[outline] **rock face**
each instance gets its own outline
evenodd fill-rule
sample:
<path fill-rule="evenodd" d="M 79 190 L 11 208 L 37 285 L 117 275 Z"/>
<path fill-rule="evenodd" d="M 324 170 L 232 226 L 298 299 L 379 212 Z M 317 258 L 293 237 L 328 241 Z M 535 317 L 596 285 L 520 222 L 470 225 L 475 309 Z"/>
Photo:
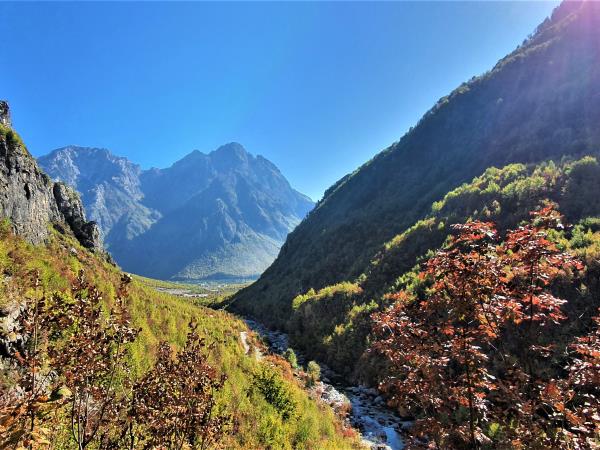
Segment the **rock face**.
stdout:
<path fill-rule="evenodd" d="M 86 248 L 101 249 L 97 227 L 94 223 L 86 221 L 81 203 L 76 193 L 66 186 L 53 182 L 38 166 L 34 158 L 30 155 L 18 136 L 10 127 L 7 102 L 0 102 L 0 217 L 9 219 L 15 232 L 35 244 L 43 243 L 49 236 L 49 225 L 54 224 L 65 230 L 70 230 Z"/>
<path fill-rule="evenodd" d="M 9 107 L 8 103 L 0 100 L 0 125 L 10 128 L 11 126 Z"/>
<path fill-rule="evenodd" d="M 230 143 L 208 154 L 194 151 L 168 168 L 142 171 L 139 166 L 104 149 L 75 147 L 60 148 L 39 159 L 39 163 L 50 176 L 73 186 L 81 193 L 88 216 L 98 222 L 106 245 L 116 261 L 126 270 L 155 278 L 196 280 L 207 279 L 240 279 L 256 277 L 273 261 L 287 235 L 302 219 L 314 205 L 310 199 L 294 190 L 276 167 L 263 157 L 250 155 L 240 144 Z"/>
<path fill-rule="evenodd" d="M 80 193 L 87 215 L 98 224 L 101 233 L 107 247 L 114 247 L 117 241 L 131 239 L 146 230 L 162 216 L 157 210 L 145 207 L 141 202 L 144 195 L 141 190 L 141 168 L 124 158 L 115 156 L 106 149 L 71 146 L 56 150 L 45 156 L 39 158 L 38 162 L 45 172 L 55 179 L 73 187 Z M 113 229 L 118 230 L 111 234 Z"/>

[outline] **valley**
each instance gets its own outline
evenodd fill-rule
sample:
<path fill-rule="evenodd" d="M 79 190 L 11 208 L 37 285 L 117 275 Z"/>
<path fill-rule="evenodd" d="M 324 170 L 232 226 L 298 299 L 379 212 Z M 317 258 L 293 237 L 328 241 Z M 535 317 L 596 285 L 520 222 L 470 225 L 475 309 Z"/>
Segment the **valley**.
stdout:
<path fill-rule="evenodd" d="M 214 63 L 196 71 L 230 88 L 203 122 L 194 119 L 206 110 L 200 84 L 173 81 L 190 73 L 169 68 L 163 94 L 155 96 L 158 105 L 184 90 L 179 123 L 131 115 L 131 131 L 110 121 L 81 120 L 62 130 L 70 136 L 123 139 L 124 157 L 102 147 L 67 145 L 45 154 L 30 150 L 17 130 L 23 122 L 26 137 L 55 144 L 63 137 L 30 131 L 44 108 L 27 112 L 0 99 L 0 448 L 19 450 L 217 450 L 221 449 L 300 450 L 600 450 L 600 5 L 600 1 L 562 1 L 518 46 L 483 73 L 464 82 L 438 101 L 398 140 L 333 183 L 316 203 L 290 185 L 317 186 L 324 166 L 333 174 L 340 166 L 326 152 L 341 160 L 379 131 L 367 119 L 374 111 L 357 94 L 376 83 L 361 82 L 354 56 L 367 36 L 392 55 L 403 47 L 383 33 L 354 26 L 352 54 L 336 57 L 347 41 L 333 39 L 303 49 L 312 56 L 292 78 L 296 102 L 290 110 L 280 90 L 290 77 L 274 76 L 303 56 L 301 46 L 287 41 L 299 25 L 280 20 L 268 21 L 281 38 L 265 66 L 255 67 L 266 41 L 252 60 L 220 55 L 230 39 L 256 40 L 247 17 L 235 27 L 227 14 L 216 21 L 228 36 L 203 56 Z M 390 8 L 400 15 L 378 18 L 389 34 L 422 6 L 435 15 L 448 6 L 464 23 L 443 22 L 457 32 L 482 5 L 380 4 L 370 14 Z M 302 87 L 329 79 L 315 69 L 339 70 L 351 68 L 337 73 L 343 98 L 335 102 Z M 168 28 L 168 12 L 194 11 L 196 20 L 222 5 L 157 5 L 165 10 L 152 19 Z M 419 52 L 401 67 L 412 70 L 440 40 L 456 38 L 437 30 L 427 45 L 407 40 Z M 322 112 L 362 114 L 365 125 L 329 127 Z M 405 76 L 396 69 L 378 120 L 394 122 L 396 79 Z M 204 44 L 183 38 L 163 58 L 173 60 Z M 252 148 L 278 141 L 282 148 L 266 149 L 273 158 L 251 153 L 231 136 L 247 138 Z M 196 139 L 213 151 L 194 150 L 163 164 Z M 349 14 L 367 5 L 331 4 L 325 9 Z M 324 144 L 325 133 L 351 143 L 332 150 Z M 325 26 L 315 11 L 303 19 L 318 29 Z M 126 57 L 120 63 L 141 77 L 142 71 Z M 121 86 L 108 75 L 92 86 Z M 292 5 L 262 5 L 280 15 Z M 512 5 L 515 14 L 540 5 Z M 337 42 L 334 53 L 318 53 L 331 42 Z M 65 100 L 64 115 L 75 105 L 75 97 Z M 307 110 L 301 108 L 302 96 L 313 98 Z M 320 153 L 317 166 L 304 159 Z M 132 38 L 136 48 L 148 50 L 143 42 Z M 318 8 L 324 6 L 299 4 L 293 8 Z M 82 81 L 97 74 L 81 71 Z"/>

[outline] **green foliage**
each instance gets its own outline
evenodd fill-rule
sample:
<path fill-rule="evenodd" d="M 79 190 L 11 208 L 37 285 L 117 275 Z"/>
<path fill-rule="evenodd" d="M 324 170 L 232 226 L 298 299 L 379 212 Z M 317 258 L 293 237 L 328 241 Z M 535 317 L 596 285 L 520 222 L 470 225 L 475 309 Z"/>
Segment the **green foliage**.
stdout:
<path fill-rule="evenodd" d="M 379 369 L 376 362 L 369 360 L 369 364 L 360 364 L 369 342 L 372 325 L 371 314 L 389 306 L 388 294 L 398 290 L 410 291 L 417 298 L 425 298 L 429 282 L 418 277 L 419 265 L 445 244 L 453 225 L 471 220 L 495 221 L 501 231 L 516 227 L 528 217 L 528 212 L 537 208 L 546 199 L 556 202 L 566 214 L 566 222 L 576 224 L 567 234 L 552 231 L 548 236 L 563 249 L 569 248 L 587 255 L 591 265 L 597 242 L 596 234 L 600 229 L 600 185 L 600 166 L 594 157 L 585 157 L 574 161 L 567 160 L 557 163 L 551 161 L 535 165 L 511 164 L 501 168 L 489 168 L 481 175 L 449 192 L 440 200 L 434 203 L 428 216 L 389 240 L 372 259 L 354 283 L 343 282 L 317 290 L 312 288 L 294 298 L 285 325 L 294 346 L 310 357 L 322 361 L 340 373 L 373 381 L 377 380 Z"/>
<path fill-rule="evenodd" d="M 292 348 L 287 348 L 283 355 L 283 356 L 293 369 L 296 369 L 298 366 L 297 356 Z"/>
<path fill-rule="evenodd" d="M 141 377 L 153 366 L 161 341 L 168 341 L 176 352 L 184 347 L 189 323 L 196 322 L 199 335 L 213 346 L 208 356 L 209 362 L 219 373 L 228 375 L 221 390 L 215 393 L 216 411 L 231 416 L 236 432 L 226 437 L 223 445 L 227 448 L 270 448 L 268 442 L 273 442 L 272 448 L 299 448 L 340 449 L 357 448 L 357 440 L 344 436 L 341 424 L 330 408 L 311 400 L 298 382 L 291 378 L 286 378 L 285 371 L 278 367 L 268 368 L 274 373 L 281 392 L 287 392 L 295 404 L 294 414 L 284 421 L 281 415 L 260 393 L 249 395 L 254 389 L 254 375 L 261 372 L 268 364 L 246 355 L 240 343 L 240 331 L 249 331 L 245 324 L 228 313 L 199 306 L 190 301 L 156 289 L 162 283 L 136 278 L 129 285 L 126 306 L 131 316 L 132 327 L 140 330 L 138 339 L 129 346 L 128 364 L 134 377 Z M 107 312 L 115 305 L 117 290 L 122 274 L 112 265 L 84 249 L 72 238 L 54 232 L 48 246 L 32 246 L 13 234 L 9 223 L 2 222 L 0 230 L 0 272 L 5 274 L 4 282 L 0 286 L 0 304 L 19 301 L 27 295 L 46 293 L 66 293 L 65 287 L 73 283 L 80 269 L 85 269 L 89 282 L 94 284 L 102 294 L 102 304 Z M 59 448 L 70 449 L 69 434 L 63 429 L 58 429 L 55 443 Z M 0 392 L 4 392 L 5 383 L 11 383 L 13 378 L 6 373 L 4 365 L 0 373 Z M 32 270 L 41 272 L 42 276 L 38 287 L 34 289 L 35 277 Z M 268 434 L 272 436 L 272 441 L 261 439 Z"/>
<path fill-rule="evenodd" d="M 267 402 L 275 408 L 281 415 L 284 420 L 290 419 L 296 413 L 296 403 L 293 398 L 291 393 L 284 382 L 280 374 L 269 368 L 265 367 L 256 374 L 254 385 L 263 396 Z"/>
<path fill-rule="evenodd" d="M 24 149 L 22 151 L 28 152 L 19 134 L 15 132 L 12 128 L 7 127 L 3 125 L 0 125 L 0 137 L 6 140 L 6 142 L 10 148 L 14 150 L 18 148 Z"/>
<path fill-rule="evenodd" d="M 320 378 L 321 371 L 320 367 L 316 361 L 310 361 L 307 365 L 307 380 L 309 385 L 312 386 L 316 384 L 316 382 L 318 382 Z"/>
<path fill-rule="evenodd" d="M 336 326 L 343 323 L 345 319 L 352 316 L 356 317 L 365 312 L 362 306 L 362 290 L 356 283 L 341 283 L 337 285 L 327 287 L 317 292 L 311 291 L 293 300 L 294 312 L 288 323 L 291 338 L 298 347 L 303 349 L 310 349 L 312 356 L 322 360 L 333 359 L 339 360 L 339 365 L 343 366 L 343 362 L 350 362 L 364 350 L 364 345 L 355 342 L 351 339 L 346 340 L 347 334 L 341 329 L 336 330 Z M 337 342 L 332 346 L 333 340 Z"/>

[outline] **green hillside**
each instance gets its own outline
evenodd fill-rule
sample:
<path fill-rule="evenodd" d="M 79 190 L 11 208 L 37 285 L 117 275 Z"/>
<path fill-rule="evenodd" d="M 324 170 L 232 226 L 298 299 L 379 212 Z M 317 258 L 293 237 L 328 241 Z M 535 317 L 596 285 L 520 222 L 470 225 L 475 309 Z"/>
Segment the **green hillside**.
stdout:
<path fill-rule="evenodd" d="M 128 350 L 128 358 L 134 379 L 139 379 L 151 368 L 155 360 L 159 341 L 167 341 L 177 350 L 184 346 L 190 320 L 196 323 L 201 337 L 214 346 L 208 357 L 219 373 L 227 376 L 224 387 L 216 393 L 216 410 L 230 418 L 230 424 L 221 440 L 213 446 L 227 448 L 357 448 L 358 444 L 351 431 L 346 429 L 329 408 L 310 398 L 299 381 L 293 378 L 286 361 L 266 358 L 260 361 L 246 354 L 240 340 L 240 331 L 249 332 L 252 345 L 262 345 L 243 322 L 226 313 L 194 305 L 190 302 L 156 290 L 150 281 L 135 278 L 129 285 L 125 305 L 131 315 L 132 325 L 141 331 L 138 337 Z M 0 271 L 3 275 L 3 282 L 0 286 L 0 310 L 4 312 L 56 293 L 69 300 L 79 271 L 83 270 L 89 282 L 100 290 L 105 313 L 115 305 L 115 299 L 122 273 L 109 263 L 80 246 L 74 238 L 52 231 L 51 241 L 46 245 L 33 246 L 11 232 L 9 223 L 5 221 L 0 232 Z M 63 415 L 65 409 L 57 408 L 57 415 L 39 414 L 37 426 L 43 438 L 52 442 L 56 448 L 77 448 L 70 433 L 69 418 Z M 266 370 L 273 374 L 273 382 L 279 391 L 293 406 L 293 411 L 283 414 L 276 403 L 270 402 L 256 385 L 257 376 Z M 0 408 L 0 447 L 9 448 L 19 442 L 18 427 L 9 420 L 13 405 L 1 403 Z M 11 364 L 0 367 L 0 387 L 2 391 L 13 384 L 16 379 Z M 9 343 L 12 337 L 3 330 L 0 334 L 0 341 Z"/>
<path fill-rule="evenodd" d="M 408 288 L 418 291 L 423 287 L 416 274 L 422 261 L 435 250 L 442 247 L 452 233 L 452 225 L 477 220 L 496 223 L 499 230 L 513 229 L 529 217 L 529 212 L 535 210 L 547 200 L 557 203 L 567 222 L 575 225 L 557 238 L 562 247 L 584 257 L 588 262 L 588 271 L 585 283 L 590 282 L 588 290 L 570 292 L 573 304 L 586 304 L 585 310 L 588 317 L 600 306 L 596 298 L 598 286 L 593 281 L 598 275 L 598 263 L 594 260 L 600 240 L 600 166 L 595 158 L 587 157 L 575 161 L 558 163 L 550 162 L 535 165 L 512 164 L 500 169 L 490 168 L 480 176 L 450 192 L 433 205 L 427 216 L 388 242 L 358 278 L 297 296 L 293 301 L 291 317 L 286 324 L 295 345 L 339 371 L 375 382 L 379 377 L 377 360 L 364 363 L 373 325 L 371 314 L 384 309 L 392 303 L 387 294 Z"/>
<path fill-rule="evenodd" d="M 500 167 L 512 163 L 535 163 L 552 159 L 558 161 L 565 155 L 577 157 L 595 152 L 600 144 L 600 44 L 600 5 L 596 2 L 565 2 L 519 48 L 502 60 L 490 71 L 465 83 L 439 102 L 400 140 L 330 188 L 309 216 L 290 234 L 277 259 L 258 281 L 236 295 L 231 307 L 235 311 L 255 316 L 272 325 L 284 327 L 292 311 L 292 300 L 298 295 L 346 280 L 357 279 L 383 245 L 427 215 L 433 202 L 492 166 Z"/>

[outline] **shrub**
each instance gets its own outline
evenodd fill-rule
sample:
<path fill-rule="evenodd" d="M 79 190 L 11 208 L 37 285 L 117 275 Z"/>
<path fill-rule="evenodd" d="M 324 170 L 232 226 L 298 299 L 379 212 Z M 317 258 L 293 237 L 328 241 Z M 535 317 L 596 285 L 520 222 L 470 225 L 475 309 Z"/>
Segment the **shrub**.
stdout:
<path fill-rule="evenodd" d="M 314 385 L 319 381 L 321 369 L 317 362 L 313 361 L 310 361 L 307 366 L 307 383 L 310 387 Z"/>
<path fill-rule="evenodd" d="M 202 448 L 222 437 L 226 417 L 214 413 L 214 395 L 223 385 L 224 380 L 208 365 L 203 350 L 204 344 L 192 326 L 184 349 L 174 357 L 167 343 L 161 343 L 157 363 L 135 386 L 129 364 L 129 346 L 138 337 L 138 331 L 131 326 L 129 313 L 125 305 L 126 287 L 132 279 L 124 274 L 112 309 L 108 312 L 102 308 L 102 296 L 96 286 L 87 282 L 82 271 L 73 283 L 70 295 L 62 294 L 35 296 L 27 300 L 12 333 L 24 336 L 8 349 L 17 366 L 12 376 L 13 384 L 0 393 L 0 447 L 37 448 L 59 440 L 58 434 L 68 429 L 77 448 L 121 448 L 127 441 L 127 447 L 143 442 L 151 446 L 165 446 L 171 448 L 175 442 L 184 443 L 191 449 Z M 38 278 L 35 287 L 41 286 Z"/>
<path fill-rule="evenodd" d="M 281 415 L 284 420 L 287 420 L 293 416 L 296 409 L 296 404 L 291 393 L 286 386 L 280 375 L 273 370 L 267 367 L 263 367 L 261 371 L 255 374 L 255 378 L 254 385 L 262 395 L 268 403 L 272 405 Z"/>
<path fill-rule="evenodd" d="M 289 362 L 292 368 L 295 369 L 298 367 L 297 357 L 293 349 L 291 348 L 287 348 L 283 355 L 285 359 Z"/>

